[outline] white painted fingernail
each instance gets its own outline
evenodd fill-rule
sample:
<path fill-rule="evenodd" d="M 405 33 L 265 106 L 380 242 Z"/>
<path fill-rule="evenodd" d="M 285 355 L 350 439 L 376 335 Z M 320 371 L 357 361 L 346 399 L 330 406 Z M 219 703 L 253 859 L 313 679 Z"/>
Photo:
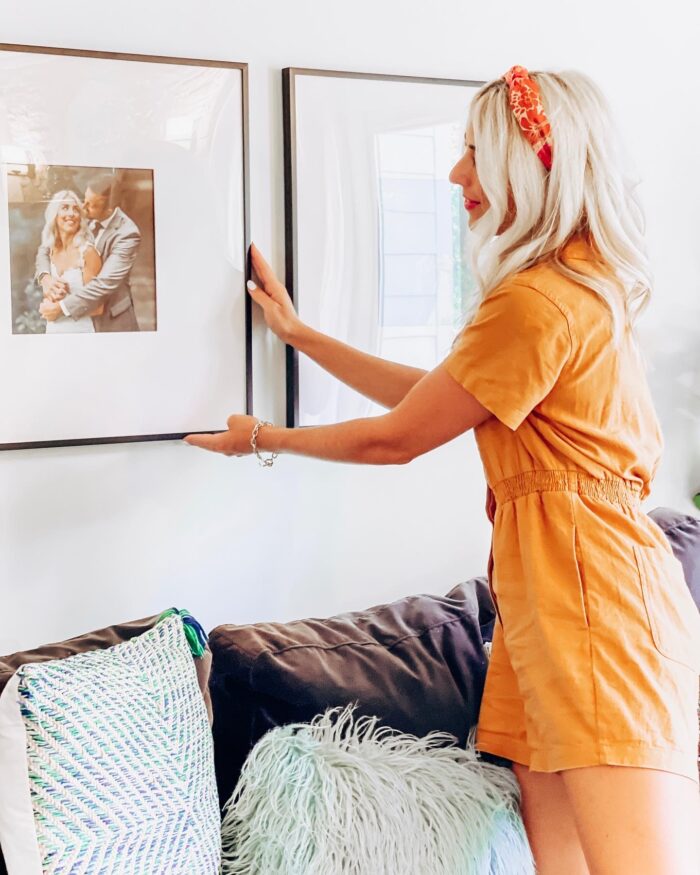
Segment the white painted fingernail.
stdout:
<path fill-rule="evenodd" d="M 255 289 L 256 287 L 255 283 L 251 280 L 247 281 L 247 288 L 251 290 Z"/>

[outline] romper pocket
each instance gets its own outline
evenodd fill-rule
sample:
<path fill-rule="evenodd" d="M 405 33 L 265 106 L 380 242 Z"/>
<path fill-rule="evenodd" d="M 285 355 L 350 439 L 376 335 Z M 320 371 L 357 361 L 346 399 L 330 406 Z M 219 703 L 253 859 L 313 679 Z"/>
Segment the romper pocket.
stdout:
<path fill-rule="evenodd" d="M 578 580 L 581 604 L 581 609 L 582 617 L 587 628 L 590 629 L 591 624 L 590 615 L 589 599 L 584 572 L 582 554 L 580 542 L 578 534 L 578 529 L 574 526 L 573 533 L 574 549 L 576 573 Z"/>
<path fill-rule="evenodd" d="M 671 551 L 658 547 L 635 546 L 634 549 L 648 621 L 655 647 L 663 655 L 700 673 L 700 614 L 685 581 L 682 567 Z"/>

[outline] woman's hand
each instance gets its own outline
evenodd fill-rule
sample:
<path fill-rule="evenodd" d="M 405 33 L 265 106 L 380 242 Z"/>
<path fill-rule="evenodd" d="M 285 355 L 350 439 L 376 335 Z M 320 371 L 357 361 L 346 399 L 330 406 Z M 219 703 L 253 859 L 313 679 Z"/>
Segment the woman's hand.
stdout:
<path fill-rule="evenodd" d="M 44 299 L 39 307 L 40 316 L 47 321 L 55 321 L 64 314 L 59 303 L 54 303 L 46 299 Z"/>
<path fill-rule="evenodd" d="M 253 451 L 250 442 L 254 426 L 258 421 L 256 417 L 244 415 L 231 415 L 227 421 L 227 431 L 214 434 L 194 434 L 188 435 L 183 439 L 187 444 L 229 456 L 242 456 L 252 454 Z"/>
<path fill-rule="evenodd" d="M 66 297 L 69 292 L 69 285 L 65 281 L 56 279 L 47 273 L 42 276 L 40 283 L 43 291 L 44 298 L 49 301 L 54 303 L 59 301 Z"/>
<path fill-rule="evenodd" d="M 296 337 L 304 326 L 294 310 L 294 306 L 286 289 L 275 275 L 272 269 L 255 246 L 251 244 L 251 259 L 254 272 L 260 283 L 260 287 L 252 283 L 248 283 L 248 289 L 251 296 L 262 308 L 265 320 L 268 326 L 283 342 L 293 345 Z"/>

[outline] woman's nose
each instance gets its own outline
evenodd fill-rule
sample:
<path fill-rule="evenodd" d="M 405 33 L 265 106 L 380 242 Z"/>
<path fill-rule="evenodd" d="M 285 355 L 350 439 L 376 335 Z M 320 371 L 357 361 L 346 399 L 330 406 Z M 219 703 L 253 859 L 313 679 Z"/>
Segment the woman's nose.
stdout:
<path fill-rule="evenodd" d="M 448 178 L 451 183 L 456 185 L 460 185 L 464 184 L 466 177 L 464 163 L 461 159 L 452 167 Z"/>

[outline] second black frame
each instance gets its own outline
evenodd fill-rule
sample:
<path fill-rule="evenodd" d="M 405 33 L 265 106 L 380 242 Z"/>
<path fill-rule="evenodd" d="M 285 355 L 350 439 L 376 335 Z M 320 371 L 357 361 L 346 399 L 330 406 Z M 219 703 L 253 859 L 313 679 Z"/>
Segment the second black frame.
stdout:
<path fill-rule="evenodd" d="M 327 78 L 372 80 L 380 82 L 393 82 L 409 84 L 445 86 L 476 90 L 485 83 L 480 80 L 465 80 L 340 71 L 293 67 L 282 70 L 283 104 L 285 230 L 285 281 L 288 292 L 299 310 L 299 236 L 298 213 L 299 181 L 297 171 L 298 145 L 298 118 L 297 81 L 299 77 L 322 77 Z M 289 428 L 299 424 L 299 355 L 293 347 L 286 346 L 286 421 Z M 469 101 L 465 105 L 465 121 Z"/>

